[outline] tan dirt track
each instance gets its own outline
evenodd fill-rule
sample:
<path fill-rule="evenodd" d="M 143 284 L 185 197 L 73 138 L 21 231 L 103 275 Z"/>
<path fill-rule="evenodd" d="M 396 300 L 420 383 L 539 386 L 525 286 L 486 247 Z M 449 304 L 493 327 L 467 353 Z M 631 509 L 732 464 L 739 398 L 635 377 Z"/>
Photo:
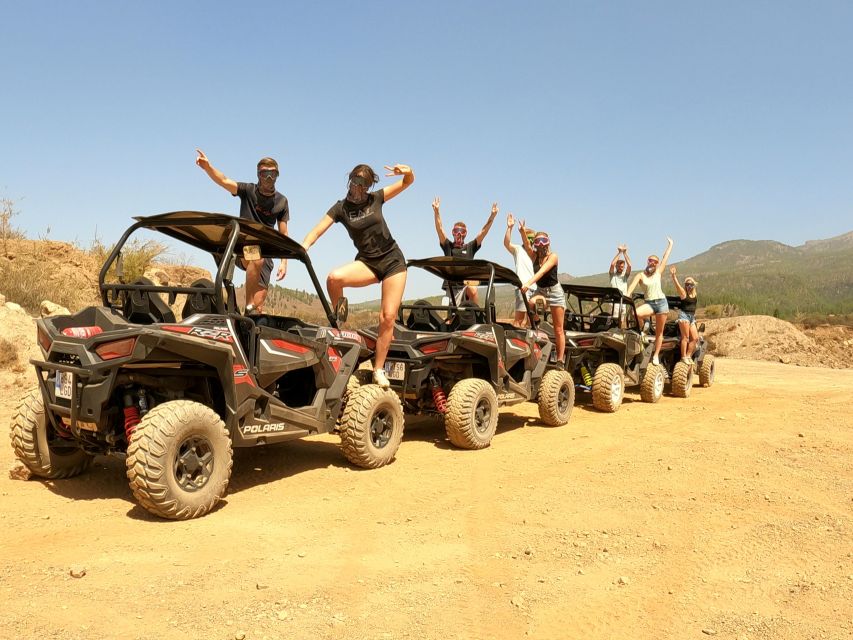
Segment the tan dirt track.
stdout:
<path fill-rule="evenodd" d="M 478 452 L 451 449 L 436 421 L 411 421 L 396 461 L 382 470 L 360 471 L 347 465 L 333 437 L 319 437 L 271 448 L 237 452 L 230 491 L 221 507 L 199 521 L 175 522 L 154 519 L 132 501 L 121 460 L 98 458 L 92 471 L 75 479 L 52 482 L 10 480 L 5 470 L 14 464 L 7 436 L 0 447 L 0 638 L 247 638 L 543 638 L 764 638 L 853 638 L 853 371 L 722 359 L 713 388 L 694 388 L 689 400 L 665 396 L 657 405 L 642 404 L 635 392 L 614 416 L 579 405 L 565 427 L 541 427 L 534 403 L 506 409 L 491 447 Z M 8 426 L 13 403 L 8 393 L 0 405 L 0 422 Z M 74 566 L 87 569 L 82 579 L 68 575 Z"/>

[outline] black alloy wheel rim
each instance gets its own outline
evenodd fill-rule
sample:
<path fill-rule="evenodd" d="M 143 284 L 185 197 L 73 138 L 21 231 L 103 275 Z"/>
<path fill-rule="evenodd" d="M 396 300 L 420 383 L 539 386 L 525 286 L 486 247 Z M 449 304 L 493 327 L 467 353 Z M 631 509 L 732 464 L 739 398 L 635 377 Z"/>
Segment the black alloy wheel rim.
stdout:
<path fill-rule="evenodd" d="M 570 395 L 568 385 L 565 384 L 561 386 L 559 391 L 557 400 L 558 406 L 558 411 L 562 414 L 566 412 L 569 406 Z"/>
<path fill-rule="evenodd" d="M 387 409 L 379 409 L 374 415 L 370 425 L 370 436 L 373 446 L 380 449 L 385 447 L 390 441 L 393 430 L 393 417 Z"/>
<path fill-rule="evenodd" d="M 492 413 L 492 408 L 490 403 L 487 398 L 481 398 L 476 405 L 474 412 L 474 424 L 477 432 L 482 434 L 488 432 Z"/>
<path fill-rule="evenodd" d="M 214 458 L 212 446 L 208 439 L 197 435 L 186 438 L 180 445 L 175 461 L 174 470 L 175 478 L 179 487 L 185 491 L 192 492 L 199 490 L 206 485 L 212 475 L 214 466 Z"/>

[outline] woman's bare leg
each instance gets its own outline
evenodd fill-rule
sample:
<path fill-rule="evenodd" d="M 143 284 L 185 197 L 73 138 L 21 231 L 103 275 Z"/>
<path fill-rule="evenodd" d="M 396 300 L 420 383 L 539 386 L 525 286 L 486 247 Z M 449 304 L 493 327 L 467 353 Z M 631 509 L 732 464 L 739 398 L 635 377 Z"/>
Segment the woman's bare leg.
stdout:
<path fill-rule="evenodd" d="M 688 345 L 690 329 L 688 321 L 679 320 L 678 325 L 680 333 L 680 350 L 682 359 L 688 356 Z"/>
<path fill-rule="evenodd" d="M 561 363 L 564 361 L 565 349 L 565 332 L 564 325 L 565 309 L 561 306 L 551 306 L 550 308 L 555 337 L 555 342 L 557 349 L 557 362 Z"/>
<path fill-rule="evenodd" d="M 362 287 L 379 282 L 373 272 L 363 263 L 359 261 L 355 261 L 335 269 L 327 276 L 327 289 L 332 307 L 335 308 L 343 293 L 344 287 Z"/>
<path fill-rule="evenodd" d="M 386 358 L 393 335 L 393 328 L 403 296 L 407 275 L 407 271 L 402 271 L 388 277 L 382 281 L 382 291 L 379 334 L 378 334 L 374 359 L 374 369 L 382 369 Z"/>
<path fill-rule="evenodd" d="M 658 357 L 662 345 L 664 328 L 665 326 L 667 315 L 666 313 L 655 314 L 655 348 L 653 357 Z"/>

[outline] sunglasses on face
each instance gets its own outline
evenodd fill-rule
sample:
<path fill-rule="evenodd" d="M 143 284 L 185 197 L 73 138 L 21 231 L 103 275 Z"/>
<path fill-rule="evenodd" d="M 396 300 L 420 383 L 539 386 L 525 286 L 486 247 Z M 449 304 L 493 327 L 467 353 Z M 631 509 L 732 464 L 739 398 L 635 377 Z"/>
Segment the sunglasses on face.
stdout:
<path fill-rule="evenodd" d="M 536 247 L 544 247 L 549 245 L 550 244 L 550 240 L 548 238 L 544 237 L 539 237 L 534 239 L 533 244 Z"/>
<path fill-rule="evenodd" d="M 369 185 L 369 180 L 362 176 L 353 176 L 349 182 L 351 186 L 356 186 L 362 188 L 367 188 Z"/>
<path fill-rule="evenodd" d="M 452 231 L 453 235 L 466 235 L 467 233 L 467 229 L 463 227 L 454 227 Z"/>
<path fill-rule="evenodd" d="M 271 178 L 275 179 L 278 175 L 278 171 L 274 170 L 261 170 L 257 172 L 260 178 Z"/>
<path fill-rule="evenodd" d="M 650 266 L 656 266 L 659 264 L 657 260 L 650 260 L 646 263 Z"/>
<path fill-rule="evenodd" d="M 694 283 L 685 283 L 685 287 L 688 289 L 691 289 L 695 287 Z"/>

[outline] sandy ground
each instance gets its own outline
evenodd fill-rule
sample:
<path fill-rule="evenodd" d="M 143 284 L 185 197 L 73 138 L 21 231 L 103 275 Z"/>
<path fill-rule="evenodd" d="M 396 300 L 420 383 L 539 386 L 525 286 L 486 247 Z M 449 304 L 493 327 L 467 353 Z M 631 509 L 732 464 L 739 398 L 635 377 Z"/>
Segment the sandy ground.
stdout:
<path fill-rule="evenodd" d="M 615 416 L 578 405 L 567 427 L 542 428 L 532 403 L 505 411 L 492 447 L 479 452 L 449 449 L 436 421 L 411 422 L 395 463 L 368 472 L 348 467 L 331 436 L 238 453 L 227 501 L 206 517 L 188 523 L 156 520 L 135 504 L 126 483 L 122 461 L 100 457 L 85 476 L 54 483 L 10 480 L 13 453 L 5 437 L 0 457 L 0 638 L 247 638 L 585 638 L 852 638 L 853 628 L 853 371 L 722 359 L 714 388 L 696 388 L 687 401 L 665 396 L 658 405 L 642 404 L 634 394 Z M 0 423 L 6 432 L 13 400 L 7 395 L 0 404 Z M 70 577 L 70 570 L 86 569 L 83 578 Z"/>

